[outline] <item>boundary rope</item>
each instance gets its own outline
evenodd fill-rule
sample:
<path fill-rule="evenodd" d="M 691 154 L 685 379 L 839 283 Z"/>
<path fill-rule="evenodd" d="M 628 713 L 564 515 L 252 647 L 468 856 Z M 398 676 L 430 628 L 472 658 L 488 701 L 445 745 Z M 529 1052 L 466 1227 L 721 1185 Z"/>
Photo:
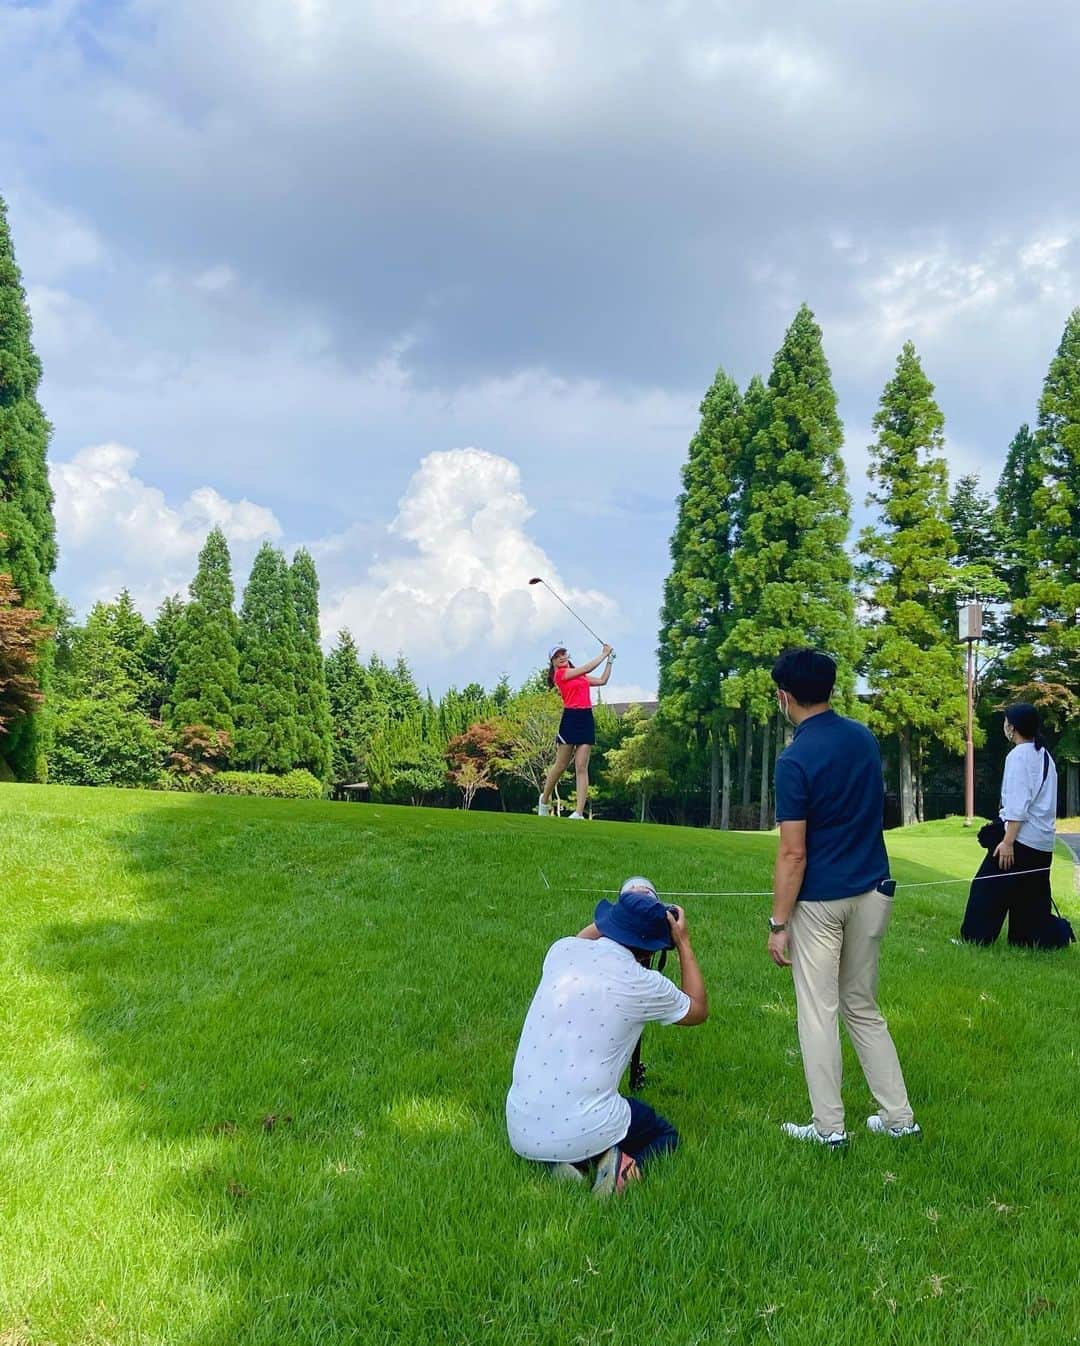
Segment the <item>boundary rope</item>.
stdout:
<path fill-rule="evenodd" d="M 896 882 L 896 890 L 925 888 L 955 885 L 969 885 L 974 882 L 1011 878 L 1018 874 L 1048 874 L 1052 871 L 1050 866 L 1046 868 L 1004 872 L 1000 874 L 917 882 Z M 695 896 L 712 897 L 773 897 L 771 889 L 766 891 L 702 890 L 657 890 L 658 898 Z M 586 887 L 560 888 L 561 892 L 580 894 L 618 895 L 621 890 Z M 546 888 L 551 891 L 554 887 L 542 869 L 537 868 Z"/>

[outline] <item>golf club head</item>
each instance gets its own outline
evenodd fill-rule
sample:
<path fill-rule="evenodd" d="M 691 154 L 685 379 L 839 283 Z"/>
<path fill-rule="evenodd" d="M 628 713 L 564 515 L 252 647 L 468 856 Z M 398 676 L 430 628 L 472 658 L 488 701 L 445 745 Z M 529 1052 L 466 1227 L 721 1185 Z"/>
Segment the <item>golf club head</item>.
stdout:
<path fill-rule="evenodd" d="M 541 577 L 534 577 L 530 578 L 528 582 L 530 586 L 540 583 L 544 583 Z"/>

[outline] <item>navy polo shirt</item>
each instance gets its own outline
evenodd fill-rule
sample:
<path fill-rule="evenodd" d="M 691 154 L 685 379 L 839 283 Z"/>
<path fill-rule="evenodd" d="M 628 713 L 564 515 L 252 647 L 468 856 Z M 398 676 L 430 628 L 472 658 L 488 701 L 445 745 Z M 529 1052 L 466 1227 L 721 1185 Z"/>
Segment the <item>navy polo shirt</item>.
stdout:
<path fill-rule="evenodd" d="M 889 864 L 883 838 L 884 787 L 880 751 L 876 738 L 864 725 L 830 710 L 810 717 L 796 728 L 792 742 L 778 759 L 775 767 L 776 821 L 805 821 L 807 861 L 799 901 L 823 901 L 841 899 L 869 891 L 889 875 Z"/>

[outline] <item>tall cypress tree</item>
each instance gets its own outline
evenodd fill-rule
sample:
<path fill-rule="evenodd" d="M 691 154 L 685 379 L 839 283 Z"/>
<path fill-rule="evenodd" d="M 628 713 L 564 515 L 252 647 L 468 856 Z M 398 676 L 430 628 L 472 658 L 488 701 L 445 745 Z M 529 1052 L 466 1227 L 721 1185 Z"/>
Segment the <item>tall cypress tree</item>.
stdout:
<path fill-rule="evenodd" d="M 154 621 L 148 653 L 149 668 L 153 681 L 149 710 L 154 719 L 163 719 L 173 695 L 178 665 L 178 655 L 182 639 L 186 606 L 178 593 L 165 598 L 160 605 Z"/>
<path fill-rule="evenodd" d="M 719 655 L 733 623 L 730 576 L 734 523 L 734 501 L 743 440 L 742 398 L 736 384 L 721 368 L 700 405 L 700 427 L 690 443 L 671 548 L 672 568 L 665 585 L 659 644 L 659 692 L 666 719 L 695 737 L 708 739 L 711 759 L 710 826 L 730 826 L 730 710 L 723 701 L 723 684 L 726 668 Z"/>
<path fill-rule="evenodd" d="M 338 781 L 356 781 L 365 764 L 368 748 L 381 718 L 371 678 L 360 662 L 356 644 L 350 632 L 345 629 L 340 631 L 334 647 L 326 659 L 326 678 L 332 727 L 334 778 Z"/>
<path fill-rule="evenodd" d="M 332 733 L 325 664 L 320 641 L 319 606 L 319 582 L 313 558 L 307 550 L 301 549 L 295 554 L 291 568 L 291 579 L 297 626 L 296 696 L 299 708 L 298 731 L 298 763 L 323 781 L 329 776 L 332 750 Z"/>
<path fill-rule="evenodd" d="M 236 715 L 236 754 L 239 761 L 254 770 L 281 773 L 291 770 L 300 762 L 300 707 L 297 694 L 298 625 L 289 569 L 282 552 L 265 542 L 257 554 L 243 597 L 240 614 L 240 699 Z"/>
<path fill-rule="evenodd" d="M 735 668 L 724 689 L 729 704 L 748 708 L 768 736 L 773 705 L 770 663 L 784 648 L 806 644 L 830 653 L 838 662 L 838 703 L 851 705 L 859 638 L 855 625 L 851 561 L 845 549 L 851 504 L 841 452 L 843 436 L 830 372 L 822 347 L 821 331 L 805 303 L 796 315 L 774 360 L 765 394 L 747 395 L 753 432 L 747 450 L 747 475 L 741 529 L 731 563 L 732 599 L 737 617 L 722 654 Z M 767 777 L 769 750 L 766 742 L 762 765 L 763 780 Z M 762 800 L 762 818 L 768 814 L 766 787 Z"/>
<path fill-rule="evenodd" d="M 960 601 L 980 600 L 984 604 L 983 627 L 985 641 L 997 648 L 1002 640 L 1002 606 L 1009 594 L 1001 512 L 988 493 L 982 491 L 977 474 L 967 474 L 958 479 L 949 497 L 948 516 L 954 550 L 952 561 L 954 595 Z"/>
<path fill-rule="evenodd" d="M 166 718 L 177 728 L 194 723 L 235 735 L 235 710 L 239 696 L 238 623 L 233 607 L 234 595 L 229 548 L 223 531 L 217 527 L 210 532 L 200 554 L 197 573 L 189 588 L 190 600 L 183 615 L 174 652 L 175 678 Z"/>
<path fill-rule="evenodd" d="M 33 347 L 31 321 L 15 256 L 4 202 L 0 197 L 0 573 L 9 574 L 23 606 L 42 613 L 47 622 L 54 623 L 57 611 L 51 576 L 56 564 L 55 528 L 46 459 L 51 428 L 37 399 L 42 367 Z M 3 754 L 18 779 L 43 779 L 45 766 L 40 720 L 34 713 L 14 720 L 3 742 Z M 41 686 L 47 686 L 50 661 L 47 642 L 42 640 L 34 675 Z"/>
<path fill-rule="evenodd" d="M 867 559 L 871 620 L 867 677 L 875 699 L 870 721 L 878 732 L 898 737 L 900 759 L 900 795 L 902 822 L 907 826 L 916 820 L 913 742 L 926 733 L 958 753 L 963 749 L 966 699 L 960 650 L 953 627 L 952 603 L 941 598 L 949 589 L 955 545 L 949 523 L 947 469 L 944 457 L 944 419 L 912 343 L 907 342 L 898 358 L 894 375 L 885 388 L 872 426 L 879 434 L 870 451 L 871 503 L 879 508 L 879 523 L 862 531 L 859 548 Z"/>
<path fill-rule="evenodd" d="M 1000 562 L 1002 545 L 1000 533 L 1000 518 L 994 503 L 988 493 L 981 490 L 978 474 L 967 474 L 957 479 L 948 501 L 948 518 L 953 538 L 955 563 L 960 566 L 995 566 Z"/>
<path fill-rule="evenodd" d="M 1013 665 L 1027 666 L 1029 662 L 1027 619 L 1023 612 L 1025 600 L 1029 597 L 1032 565 L 1031 536 L 1036 520 L 1035 497 L 1043 482 L 1043 468 L 1039 445 L 1027 424 L 1023 424 L 1010 444 L 997 489 L 997 497 L 1002 543 L 1003 577 L 1008 586 L 1011 607 L 1002 624 L 1004 641 Z"/>
<path fill-rule="evenodd" d="M 1034 524 L 1029 534 L 1030 588 L 1021 608 L 1030 621 L 1038 681 L 1055 684 L 1066 693 L 1074 718 L 1080 710 L 1080 307 L 1072 311 L 1045 379 L 1039 406 L 1037 441 L 1045 479 L 1034 495 Z M 1067 806 L 1072 812 L 1080 809 L 1080 738 L 1073 728 L 1058 745 L 1058 755 L 1067 761 Z"/>

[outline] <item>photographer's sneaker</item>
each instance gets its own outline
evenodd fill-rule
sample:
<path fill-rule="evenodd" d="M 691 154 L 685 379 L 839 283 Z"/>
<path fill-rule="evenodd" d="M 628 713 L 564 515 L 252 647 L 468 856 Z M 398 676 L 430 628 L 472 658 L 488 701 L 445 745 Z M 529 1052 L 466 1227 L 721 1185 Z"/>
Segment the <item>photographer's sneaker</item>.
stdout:
<path fill-rule="evenodd" d="M 575 810 L 567 816 L 569 820 L 585 820 L 585 815 Z"/>
<path fill-rule="evenodd" d="M 567 1162 L 558 1162 L 551 1165 L 551 1173 L 554 1180 L 569 1183 L 585 1183 L 585 1173 L 574 1164 Z"/>
<path fill-rule="evenodd" d="M 546 817 L 551 815 L 551 808 L 550 804 L 544 802 L 542 796 L 538 799 L 537 813 L 539 817 Z"/>
<path fill-rule="evenodd" d="M 614 1146 L 603 1154 L 598 1163 L 592 1194 L 596 1199 L 607 1199 L 613 1194 L 623 1193 L 627 1183 L 640 1178 L 640 1172 L 633 1157 L 623 1152 L 618 1146 Z"/>
<path fill-rule="evenodd" d="M 802 1141 L 809 1141 L 835 1149 L 844 1148 L 848 1143 L 848 1136 L 846 1131 L 832 1132 L 826 1135 L 819 1132 L 813 1123 L 802 1125 L 786 1122 L 780 1125 L 782 1130 L 789 1137 Z"/>
<path fill-rule="evenodd" d="M 909 1125 L 897 1127 L 887 1127 L 880 1115 L 875 1114 L 867 1118 L 866 1124 L 867 1128 L 872 1134 L 887 1135 L 895 1139 L 899 1139 L 907 1137 L 921 1137 L 922 1133 L 920 1125 L 914 1121 Z"/>

